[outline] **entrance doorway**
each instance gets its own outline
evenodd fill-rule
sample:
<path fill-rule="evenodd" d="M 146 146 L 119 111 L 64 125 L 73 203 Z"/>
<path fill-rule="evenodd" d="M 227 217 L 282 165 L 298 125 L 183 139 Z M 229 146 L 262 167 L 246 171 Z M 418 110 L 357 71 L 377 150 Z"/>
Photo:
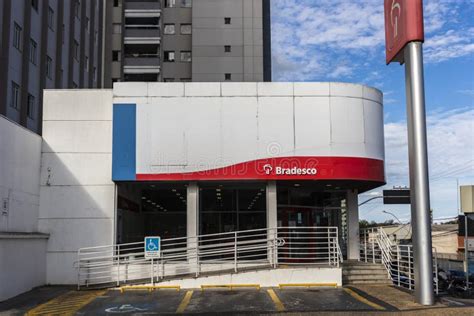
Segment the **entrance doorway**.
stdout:
<path fill-rule="evenodd" d="M 343 254 L 345 252 L 346 230 L 346 191 L 335 187 L 329 187 L 316 183 L 305 183 L 297 184 L 289 182 L 279 182 L 277 188 L 277 208 L 278 212 L 277 216 L 278 226 L 282 228 L 282 233 L 287 236 L 292 242 L 284 246 L 282 251 L 286 252 L 288 259 L 292 262 L 297 262 L 306 263 L 305 258 L 317 258 L 321 257 L 321 260 L 326 260 L 332 240 L 328 236 L 328 230 L 332 227 L 332 232 L 336 235 Z"/>

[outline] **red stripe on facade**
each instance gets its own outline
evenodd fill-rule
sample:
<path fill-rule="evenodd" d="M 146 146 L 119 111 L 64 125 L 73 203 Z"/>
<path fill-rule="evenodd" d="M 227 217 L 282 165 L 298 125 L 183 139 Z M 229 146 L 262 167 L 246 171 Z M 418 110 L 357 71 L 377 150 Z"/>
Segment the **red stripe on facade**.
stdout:
<path fill-rule="evenodd" d="M 136 180 L 147 181 L 167 181 L 165 180 L 184 181 L 217 180 L 355 180 L 385 182 L 384 165 L 383 160 L 365 158 L 343 157 L 280 157 L 276 158 L 268 158 L 245 162 L 220 168 L 194 172 L 180 173 L 136 174 Z"/>

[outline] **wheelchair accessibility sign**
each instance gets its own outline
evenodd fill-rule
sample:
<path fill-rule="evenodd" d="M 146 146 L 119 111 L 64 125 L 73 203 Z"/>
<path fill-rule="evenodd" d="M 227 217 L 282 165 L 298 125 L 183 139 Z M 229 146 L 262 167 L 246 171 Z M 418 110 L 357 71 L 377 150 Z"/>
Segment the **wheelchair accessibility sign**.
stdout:
<path fill-rule="evenodd" d="M 160 258 L 161 252 L 161 238 L 159 237 L 145 237 L 144 247 L 145 253 L 145 258 Z"/>

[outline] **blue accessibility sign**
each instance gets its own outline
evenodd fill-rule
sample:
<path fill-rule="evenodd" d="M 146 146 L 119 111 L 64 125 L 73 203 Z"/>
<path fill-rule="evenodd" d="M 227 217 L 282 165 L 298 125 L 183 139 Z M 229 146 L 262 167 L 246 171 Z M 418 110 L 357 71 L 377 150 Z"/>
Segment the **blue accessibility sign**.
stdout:
<path fill-rule="evenodd" d="M 145 258 L 160 258 L 161 252 L 161 238 L 156 236 L 152 236 L 154 237 L 145 237 L 144 244 Z"/>

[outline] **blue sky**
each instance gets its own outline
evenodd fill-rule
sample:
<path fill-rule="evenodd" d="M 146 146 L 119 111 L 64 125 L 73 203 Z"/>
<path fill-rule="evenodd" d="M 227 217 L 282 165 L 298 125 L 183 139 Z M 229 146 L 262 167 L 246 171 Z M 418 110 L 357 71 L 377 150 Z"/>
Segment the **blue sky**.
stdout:
<path fill-rule="evenodd" d="M 397 64 L 385 65 L 383 8 L 383 0 L 272 0 L 272 56 L 274 81 L 335 81 L 364 83 L 384 91 L 384 105 L 387 187 L 408 185 L 408 164 L 404 75 L 404 67 Z M 428 131 L 431 190 L 431 204 L 436 219 L 457 216 L 457 184 L 474 184 L 474 0 L 424 0 L 425 33 L 424 55 L 425 71 L 425 85 Z M 410 221 L 410 210 L 408 206 L 396 206 L 384 205 L 376 200 L 361 207 L 360 218 L 382 221 L 391 217 L 381 212 L 385 210 L 395 213 L 402 221 Z M 361 201 L 381 193 L 381 188 L 360 196 Z"/>

